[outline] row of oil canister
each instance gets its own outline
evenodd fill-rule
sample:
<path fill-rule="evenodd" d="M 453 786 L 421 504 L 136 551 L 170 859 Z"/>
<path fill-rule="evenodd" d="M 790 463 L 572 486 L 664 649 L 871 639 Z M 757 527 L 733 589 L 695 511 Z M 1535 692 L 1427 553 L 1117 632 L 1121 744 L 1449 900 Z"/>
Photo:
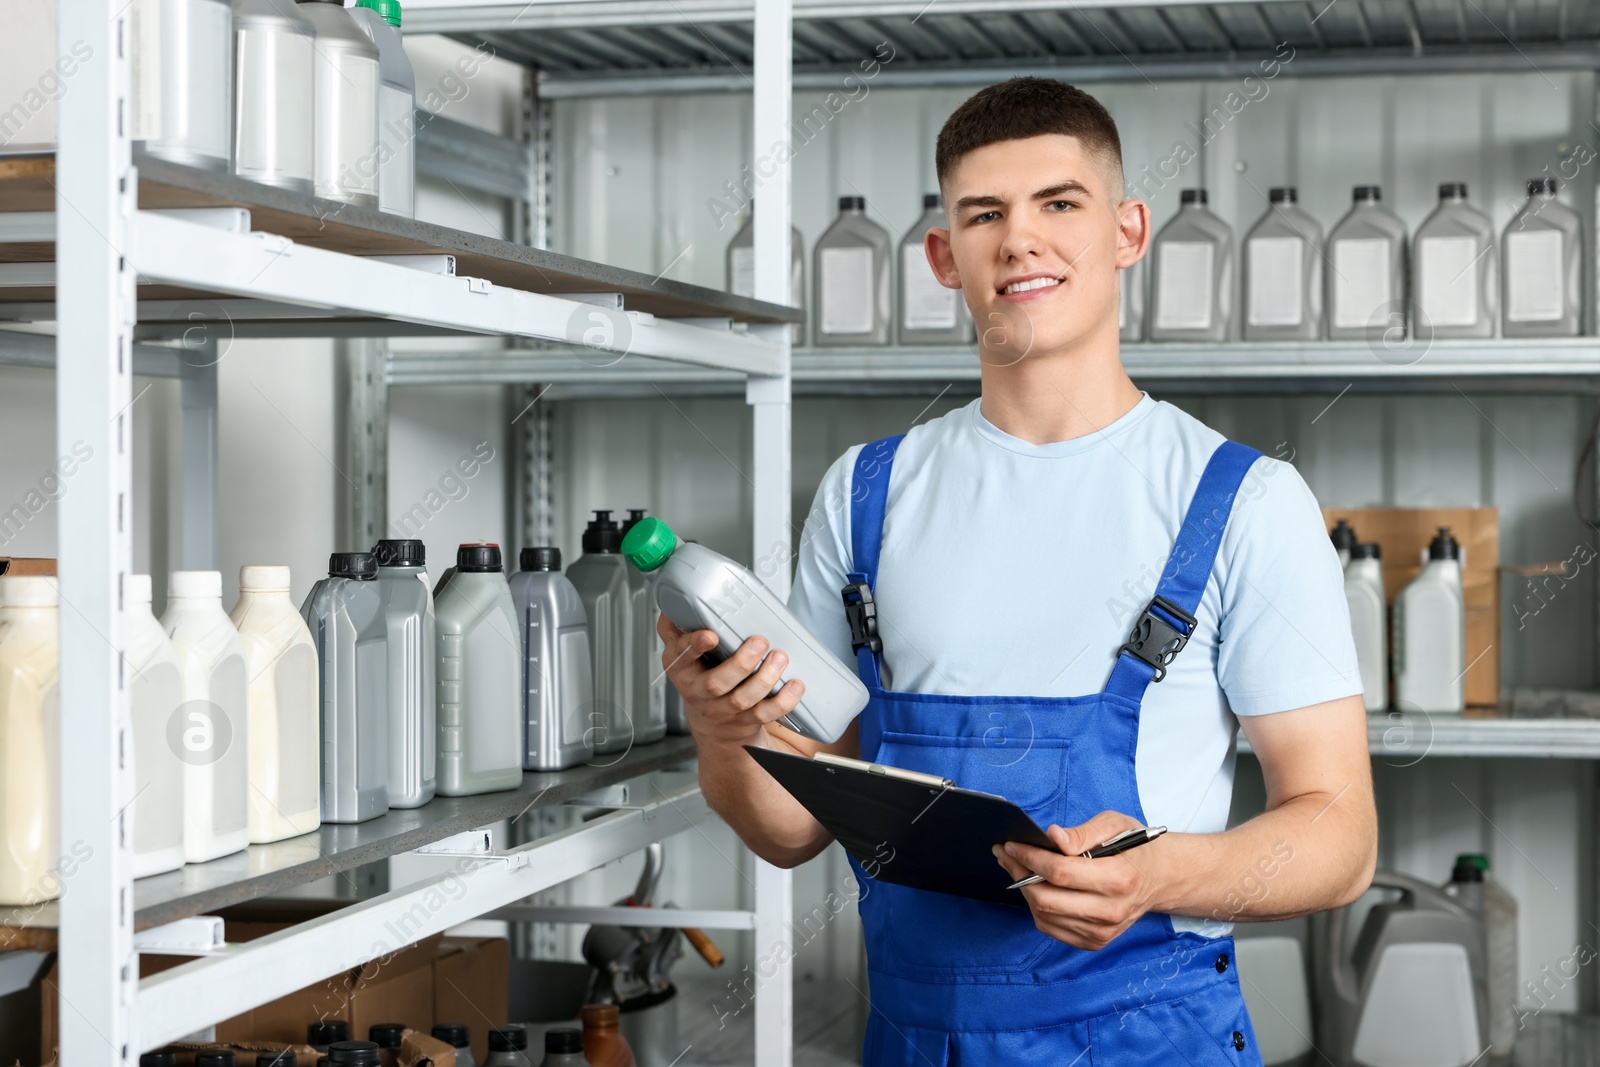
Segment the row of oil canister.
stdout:
<path fill-rule="evenodd" d="M 524 548 L 519 572 L 507 580 L 498 545 L 462 544 L 453 567 L 429 590 L 422 541 L 382 540 L 373 552 L 337 553 L 298 611 L 291 602 L 289 567 L 244 566 L 237 605 L 224 613 L 219 571 L 173 572 L 165 614 L 154 618 L 150 576 L 133 574 L 128 581 L 129 628 L 124 657 L 131 691 L 134 794 L 128 807 L 136 878 L 315 831 L 322 822 L 355 823 L 432 800 L 516 788 L 524 770 L 550 771 L 661 739 L 669 729 L 687 733 L 680 702 L 667 703 L 651 576 L 627 566 L 619 551 L 625 529 L 645 516 L 641 509 L 622 527 L 601 511 L 583 536 L 584 554 L 562 574 L 557 548 Z M 59 895 L 57 705 L 59 600 L 53 577 L 0 577 L 0 809 L 0 904 L 28 905 Z"/>

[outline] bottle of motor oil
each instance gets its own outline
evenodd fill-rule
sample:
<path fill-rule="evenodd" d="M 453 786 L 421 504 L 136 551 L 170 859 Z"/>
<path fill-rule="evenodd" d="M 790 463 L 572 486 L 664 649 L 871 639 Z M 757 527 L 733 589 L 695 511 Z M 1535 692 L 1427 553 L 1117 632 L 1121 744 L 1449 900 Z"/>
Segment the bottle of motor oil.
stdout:
<path fill-rule="evenodd" d="M 1503 237 L 1503 332 L 1505 337 L 1576 336 L 1581 326 L 1582 221 L 1578 213 L 1556 200 L 1558 185 L 1554 178 L 1535 178 L 1527 182 L 1529 199 L 1508 224 Z"/>
<path fill-rule="evenodd" d="M 625 540 L 622 551 L 631 565 L 645 572 L 659 571 L 657 598 L 661 612 L 683 631 L 713 630 L 720 644 L 702 657 L 718 663 L 730 656 L 751 636 L 766 637 L 770 649 L 785 651 L 789 661 L 774 690 L 796 677 L 807 687 L 798 705 L 779 723 L 809 738 L 829 743 L 838 739 L 866 704 L 869 695 L 853 670 L 846 667 L 799 623 L 784 605 L 752 572 L 702 545 L 679 541 L 668 525 L 651 516 L 636 524 Z"/>
<path fill-rule="evenodd" d="M 584 1054 L 585 1049 L 582 1031 L 574 1027 L 563 1027 L 546 1030 L 544 1042 L 545 1054 L 540 1067 L 592 1067 Z"/>
<path fill-rule="evenodd" d="M 135 797 L 131 811 L 134 878 L 140 878 L 176 869 L 184 865 L 184 763 L 169 744 L 167 730 L 183 701 L 181 668 L 175 649 L 151 610 L 152 586 L 150 575 L 134 574 L 127 579 L 129 625 L 127 659 L 131 705 L 134 757 L 133 761 Z"/>
<path fill-rule="evenodd" d="M 375 1042 L 351 1040 L 334 1043 L 329 1046 L 328 1055 L 330 1067 L 381 1067 L 382 1060 L 379 1047 Z M 458 1056 L 457 1063 L 462 1062 Z"/>
<path fill-rule="evenodd" d="M 818 241 L 814 250 L 815 305 L 814 344 L 818 346 L 888 346 L 894 314 L 890 278 L 890 258 L 894 242 L 887 232 L 867 217 L 864 196 L 839 197 L 839 216 Z"/>
<path fill-rule="evenodd" d="M 1344 587 L 1364 692 L 1365 707 L 1369 711 L 1383 710 L 1388 703 L 1386 603 L 1379 546 L 1374 543 L 1357 543 L 1353 547 L 1350 561 L 1344 572 Z"/>
<path fill-rule="evenodd" d="M 1483 854 L 1459 854 L 1446 892 L 1483 917 L 1486 930 L 1487 996 L 1489 1011 L 1489 1037 L 1495 1059 L 1508 1058 L 1512 1055 L 1519 1026 L 1517 999 L 1518 966 L 1517 929 L 1518 905 L 1516 899 L 1492 876 L 1489 858 Z"/>
<path fill-rule="evenodd" d="M 1417 230 L 1412 291 L 1416 304 L 1413 327 L 1418 331 L 1430 329 L 1433 338 L 1481 338 L 1493 336 L 1498 289 L 1494 234 L 1491 221 L 1467 202 L 1467 185 L 1460 182 L 1445 182 L 1439 186 L 1439 204 Z"/>
<path fill-rule="evenodd" d="M 471 1050 L 469 1028 L 462 1024 L 440 1024 L 432 1027 L 432 1036 L 455 1048 L 455 1062 L 458 1067 L 477 1067 L 476 1061 Z"/>
<path fill-rule="evenodd" d="M 520 553 L 521 570 L 510 579 L 510 588 L 517 615 L 523 652 L 523 711 L 525 727 L 524 770 L 555 771 L 581 763 L 593 756 L 593 739 L 587 719 L 593 703 L 593 674 L 587 622 L 581 597 L 571 582 L 561 571 L 560 549 L 552 547 L 526 547 Z"/>
<path fill-rule="evenodd" d="M 1269 192 L 1270 207 L 1246 237 L 1243 262 L 1244 316 L 1243 332 L 1245 340 L 1315 340 L 1321 336 L 1322 270 L 1323 256 L 1321 228 L 1317 221 L 1297 207 L 1297 191 L 1291 187 L 1273 187 Z"/>
<path fill-rule="evenodd" d="M 1352 552 L 1357 540 L 1356 533 L 1346 519 L 1339 519 L 1330 534 L 1331 539 L 1340 561 L 1341 568 L 1347 567 L 1352 556 Z"/>
<path fill-rule="evenodd" d="M 594 669 L 593 704 L 589 725 L 595 753 L 604 754 L 629 750 L 634 741 L 634 721 L 630 711 L 633 691 L 635 637 L 632 620 L 632 607 L 626 563 L 620 553 L 622 535 L 609 510 L 598 510 L 582 536 L 583 555 L 568 566 L 567 575 L 580 594 L 587 621 Z"/>
<path fill-rule="evenodd" d="M 1376 337 L 1392 344 L 1405 340 L 1407 324 L 1407 236 L 1404 222 L 1381 206 L 1381 188 L 1375 185 L 1360 185 L 1353 188 L 1353 206 L 1328 235 L 1329 270 L 1324 274 L 1329 338 L 1333 340 L 1365 340 Z"/>
<path fill-rule="evenodd" d="M 896 342 L 901 345 L 970 343 L 975 340 L 975 329 L 961 290 L 947 288 L 934 276 L 925 251 L 925 237 L 929 229 L 946 227 L 946 220 L 938 193 L 930 193 L 923 196 L 923 212 L 907 231 L 899 246 L 898 314 L 896 318 Z"/>
<path fill-rule="evenodd" d="M 316 29 L 292 0 L 233 0 L 235 71 L 233 172 L 242 178 L 308 195 L 313 194 L 314 140 L 314 46 Z"/>
<path fill-rule="evenodd" d="M 379 51 L 378 128 L 378 151 L 374 164 L 377 168 L 379 210 L 411 219 L 414 215 L 415 76 L 403 46 L 401 32 L 402 12 L 399 0 L 360 0 L 349 12 Z"/>
<path fill-rule="evenodd" d="M 482 1067 L 534 1067 L 527 1050 L 527 1032 L 522 1026 L 507 1026 L 490 1029 L 488 1033 L 488 1055 Z"/>
<path fill-rule="evenodd" d="M 157 0 L 149 5 L 160 41 L 159 88 L 159 135 L 143 143 L 147 153 L 191 167 L 227 172 L 232 151 L 233 35 L 232 10 L 227 0 Z"/>
<path fill-rule="evenodd" d="M 0 856 L 0 905 L 30 905 L 58 897 L 62 887 L 60 878 L 59 803 L 60 733 L 58 684 L 59 656 L 57 579 L 53 577 L 16 576 L 0 578 L 0 783 L 0 833 L 4 833 Z"/>
<path fill-rule="evenodd" d="M 378 99 L 380 79 L 379 51 L 339 0 L 298 0 L 301 11 L 316 27 L 314 78 L 315 120 L 314 177 L 316 196 L 366 207 L 378 208 Z"/>
<path fill-rule="evenodd" d="M 655 576 L 631 568 L 625 568 L 630 600 L 630 618 L 633 634 L 633 680 L 631 706 L 634 723 L 634 744 L 648 744 L 660 740 L 666 733 L 665 691 L 668 687 L 662 665 L 663 642 L 656 628 L 658 612 L 655 606 Z M 628 518 L 621 526 L 620 531 L 624 539 L 630 529 L 645 517 L 646 509 L 630 509 Z"/>
<path fill-rule="evenodd" d="M 1464 602 L 1461 577 L 1461 549 L 1447 527 L 1442 527 L 1428 547 L 1424 569 L 1397 597 L 1394 610 L 1394 658 L 1396 701 L 1400 710 L 1439 713 L 1461 712 L 1464 708 L 1465 643 L 1464 638 Z"/>
<path fill-rule="evenodd" d="M 385 814 L 389 809 L 387 794 L 387 768 L 389 755 L 387 677 L 387 626 L 377 580 L 378 566 L 371 552 L 349 552 L 330 555 L 328 577 L 317 582 L 300 609 L 315 641 L 320 668 L 322 819 L 331 823 L 358 823 Z"/>
<path fill-rule="evenodd" d="M 1145 304 L 1144 281 L 1146 257 L 1121 270 L 1119 278 L 1119 339 L 1124 342 L 1138 342 L 1145 339 Z"/>
<path fill-rule="evenodd" d="M 321 747 L 317 650 L 305 622 L 290 600 L 290 569 L 286 566 L 243 566 L 240 573 L 240 598 L 230 616 L 241 637 L 248 678 L 250 766 L 250 842 L 268 843 L 312 832 L 321 824 L 320 769 Z"/>
<path fill-rule="evenodd" d="M 741 227 L 729 243 L 726 254 L 726 288 L 735 295 L 750 298 L 755 297 L 755 283 L 753 221 L 754 198 L 749 203 L 750 211 L 743 215 Z M 791 227 L 791 306 L 803 309 L 807 307 L 804 296 L 804 244 L 799 230 Z M 805 344 L 806 332 L 803 322 L 791 326 L 791 346 L 798 347 Z"/>
<path fill-rule="evenodd" d="M 404 1023 L 380 1023 L 369 1026 L 368 1039 L 380 1048 L 381 1067 L 399 1067 L 404 1032 L 409 1028 Z"/>
<path fill-rule="evenodd" d="M 414 539 L 380 540 L 373 551 L 379 565 L 377 584 L 387 631 L 386 642 L 389 752 L 387 778 L 388 801 L 391 808 L 414 808 L 429 802 L 436 792 L 436 666 L 437 644 L 434 602 L 427 583 L 424 542 Z"/>
<path fill-rule="evenodd" d="M 1151 310 L 1149 334 L 1150 341 L 1227 341 L 1233 297 L 1232 269 L 1233 241 L 1229 225 L 1208 210 L 1206 189 L 1182 189 L 1180 212 L 1157 233 L 1150 251 L 1154 261 L 1150 298 Z"/>
<path fill-rule="evenodd" d="M 520 693 L 522 652 L 515 609 L 502 567 L 500 548 L 492 542 L 460 545 L 454 574 L 436 601 L 437 644 L 438 794 L 446 796 L 461 796 L 514 788 L 521 784 L 524 738 Z"/>
<path fill-rule="evenodd" d="M 177 571 L 170 575 L 167 608 L 161 620 L 183 667 L 184 702 L 180 710 L 178 733 L 179 757 L 185 762 L 185 861 L 201 863 L 245 848 L 249 842 L 248 682 L 243 646 L 235 627 L 221 606 L 221 574 L 216 571 Z"/>

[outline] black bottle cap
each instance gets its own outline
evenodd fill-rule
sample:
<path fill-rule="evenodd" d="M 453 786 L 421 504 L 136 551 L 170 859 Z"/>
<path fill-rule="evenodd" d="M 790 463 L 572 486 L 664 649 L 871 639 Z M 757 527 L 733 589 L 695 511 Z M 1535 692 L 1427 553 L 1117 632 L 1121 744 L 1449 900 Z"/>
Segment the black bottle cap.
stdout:
<path fill-rule="evenodd" d="M 1450 882 L 1455 883 L 1482 883 L 1485 879 L 1484 868 L 1473 862 L 1473 857 L 1464 855 L 1458 857 L 1451 873 Z"/>
<path fill-rule="evenodd" d="M 591 520 L 582 536 L 582 549 L 585 554 L 612 554 L 619 553 L 622 536 L 617 523 L 613 521 L 609 510 L 595 510 L 595 518 Z"/>
<path fill-rule="evenodd" d="M 330 577 L 342 577 L 360 580 L 372 580 L 376 578 L 378 566 L 377 561 L 373 554 L 368 552 L 343 552 L 330 554 L 328 571 Z"/>
<path fill-rule="evenodd" d="M 480 542 L 479 543 L 463 544 L 458 547 L 456 568 L 459 573 L 490 573 L 502 571 L 502 560 L 499 547 L 496 543 Z"/>
<path fill-rule="evenodd" d="M 198 1052 L 195 1059 L 195 1067 L 236 1067 L 236 1057 L 234 1052 L 226 1050 L 210 1050 Z"/>
<path fill-rule="evenodd" d="M 527 1035 L 524 1028 L 516 1026 L 490 1029 L 488 1033 L 488 1048 L 489 1052 L 514 1051 L 519 1051 L 527 1049 Z"/>
<path fill-rule="evenodd" d="M 625 537 L 629 530 L 647 515 L 648 509 L 628 509 L 628 518 L 623 521 L 620 526 L 620 534 Z"/>
<path fill-rule="evenodd" d="M 1542 194 L 1555 195 L 1560 187 L 1556 179 L 1548 177 L 1529 179 L 1527 183 L 1527 191 L 1530 196 Z"/>
<path fill-rule="evenodd" d="M 568 1027 L 548 1030 L 545 1035 L 545 1054 L 581 1054 L 583 1050 L 582 1030 Z"/>
<path fill-rule="evenodd" d="M 1351 551 L 1357 542 L 1356 533 L 1346 519 L 1339 519 L 1329 536 L 1337 550 Z"/>
<path fill-rule="evenodd" d="M 326 1020 L 309 1026 L 307 1044 L 314 1046 L 328 1046 L 335 1042 L 348 1040 L 350 1035 L 348 1022 L 340 1020 Z"/>
<path fill-rule="evenodd" d="M 419 539 L 384 539 L 377 542 L 372 552 L 380 566 L 425 566 L 425 543 Z"/>
<path fill-rule="evenodd" d="M 456 1048 L 463 1048 L 469 1046 L 469 1028 L 463 1024 L 439 1024 L 432 1027 L 432 1036 L 451 1045 Z"/>
<path fill-rule="evenodd" d="M 290 1051 L 285 1051 L 257 1053 L 254 1067 L 297 1067 L 297 1059 L 296 1054 Z"/>
<path fill-rule="evenodd" d="M 841 196 L 838 201 L 839 211 L 860 210 L 865 210 L 865 198 L 862 196 Z"/>
<path fill-rule="evenodd" d="M 1441 200 L 1457 198 L 1464 199 L 1468 196 L 1467 184 L 1463 182 L 1446 182 L 1439 185 L 1439 196 Z"/>
<path fill-rule="evenodd" d="M 1367 202 L 1376 203 L 1381 201 L 1381 187 L 1377 185 L 1358 185 L 1353 188 L 1353 201 L 1358 202 Z"/>
<path fill-rule="evenodd" d="M 1193 203 L 1203 205 L 1208 203 L 1207 191 L 1202 188 L 1181 189 L 1180 196 L 1180 204 L 1189 204 Z"/>
<path fill-rule="evenodd" d="M 1297 190 L 1293 187 L 1274 187 L 1269 190 L 1269 202 L 1274 203 L 1297 203 Z"/>
<path fill-rule="evenodd" d="M 329 1047 L 329 1062 L 336 1067 L 381 1067 L 379 1045 L 371 1041 L 352 1041 L 336 1042 Z"/>
<path fill-rule="evenodd" d="M 144 1053 L 140 1056 L 139 1067 L 176 1067 L 177 1063 L 175 1050 L 163 1049 Z"/>
<path fill-rule="evenodd" d="M 1449 527 L 1440 527 L 1439 532 L 1429 544 L 1429 560 L 1459 560 L 1461 556 L 1459 543 L 1451 535 Z"/>
<path fill-rule="evenodd" d="M 925 210 L 941 207 L 941 201 L 940 194 L 936 193 L 928 193 L 923 195 L 923 206 Z"/>
<path fill-rule="evenodd" d="M 1351 546 L 1351 559 L 1381 559 L 1381 552 L 1378 543 L 1362 542 Z"/>
<path fill-rule="evenodd" d="M 376 1043 L 380 1048 L 400 1048 L 403 1033 L 406 1028 L 405 1024 L 399 1023 L 373 1024 L 369 1029 L 369 1040 Z"/>
<path fill-rule="evenodd" d="M 523 547 L 520 553 L 520 566 L 522 571 L 559 571 L 561 567 L 561 554 L 559 548 L 549 546 Z"/>

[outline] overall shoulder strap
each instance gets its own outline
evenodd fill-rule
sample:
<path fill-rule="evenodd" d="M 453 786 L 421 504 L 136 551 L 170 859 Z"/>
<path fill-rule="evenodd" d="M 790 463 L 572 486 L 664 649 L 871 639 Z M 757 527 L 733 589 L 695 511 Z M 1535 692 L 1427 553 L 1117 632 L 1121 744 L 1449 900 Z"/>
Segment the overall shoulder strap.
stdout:
<path fill-rule="evenodd" d="M 1261 453 L 1237 442 L 1225 441 L 1214 452 L 1205 467 L 1151 601 L 1140 616 L 1127 643 L 1121 647 L 1104 691 L 1139 701 L 1150 683 L 1162 680 L 1169 665 L 1193 633 L 1196 624 L 1195 615 L 1208 580 L 1243 479 Z"/>
<path fill-rule="evenodd" d="M 851 568 L 842 594 L 857 658 L 858 672 L 864 684 L 876 689 L 880 682 L 877 656 L 881 649 L 881 641 L 877 635 L 876 611 L 873 595 L 876 581 L 891 470 L 898 447 L 905 435 L 899 434 L 864 445 L 857 456 L 850 487 Z"/>

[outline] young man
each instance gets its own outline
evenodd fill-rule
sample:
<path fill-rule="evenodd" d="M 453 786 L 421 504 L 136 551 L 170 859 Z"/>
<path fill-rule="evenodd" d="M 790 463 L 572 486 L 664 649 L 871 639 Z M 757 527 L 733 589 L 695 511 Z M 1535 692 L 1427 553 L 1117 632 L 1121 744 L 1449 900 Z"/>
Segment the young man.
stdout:
<path fill-rule="evenodd" d="M 759 637 L 709 671 L 697 659 L 717 639 L 661 624 L 669 676 L 684 696 L 707 799 L 757 855 L 786 867 L 820 853 L 830 835 L 741 749 L 752 742 L 810 755 L 822 750 L 946 776 L 964 787 L 1007 795 L 1045 825 L 1060 854 L 1015 843 L 996 850 L 996 862 L 1015 878 L 1045 877 L 1023 891 L 1029 911 L 897 886 L 858 872 L 873 1005 L 864 1051 L 865 1064 L 1012 1064 L 1133 1063 L 1260 1064 L 1232 962 L 1231 922 L 1294 917 L 1351 902 L 1371 881 L 1376 830 L 1361 690 L 1337 560 L 1311 493 L 1293 468 L 1232 443 L 1181 411 L 1142 394 L 1122 369 L 1118 342 L 1119 274 L 1146 254 L 1152 227 L 1147 203 L 1125 198 L 1116 124 L 1095 99 L 1060 81 L 1022 77 L 979 91 L 952 115 L 938 136 L 937 169 L 951 227 L 928 232 L 925 252 L 942 284 L 961 288 L 980 331 L 981 399 L 897 437 L 852 449 L 829 469 L 805 528 L 790 608 L 846 662 L 857 660 L 873 699 L 844 739 L 822 747 L 774 724 L 803 693 L 803 678 L 770 695 L 786 658 Z M 1264 770 L 1268 811 L 1228 831 L 1235 729 L 1241 726 Z M 875 602 L 880 646 L 858 657 L 840 590 L 862 582 Z M 1083 859 L 1079 853 L 1141 823 L 1172 832 L 1115 858 Z"/>

